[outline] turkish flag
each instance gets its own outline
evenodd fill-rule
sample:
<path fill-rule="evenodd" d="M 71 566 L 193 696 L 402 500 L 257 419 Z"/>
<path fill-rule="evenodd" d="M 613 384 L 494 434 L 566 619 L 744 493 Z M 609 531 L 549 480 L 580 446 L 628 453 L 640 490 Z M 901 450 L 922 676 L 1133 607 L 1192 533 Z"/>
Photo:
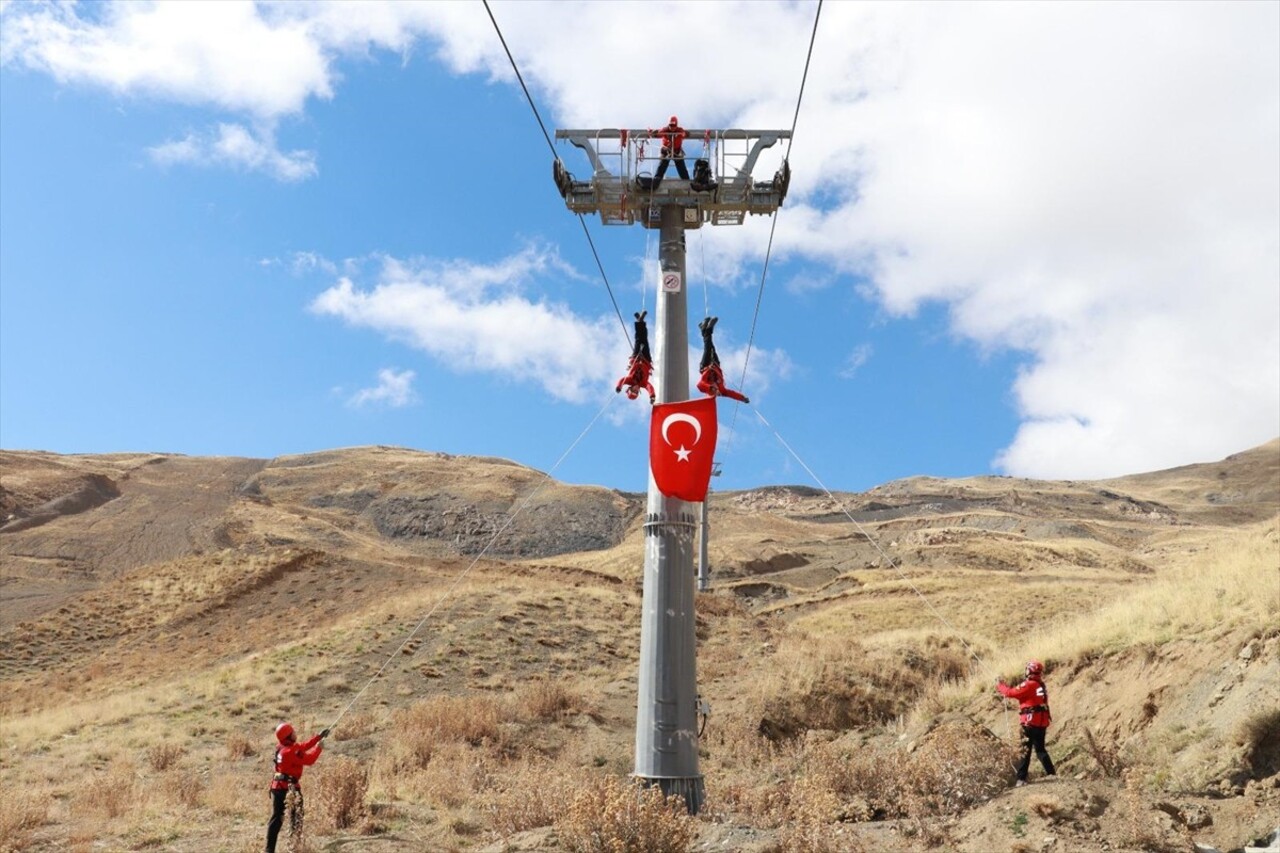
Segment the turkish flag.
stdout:
<path fill-rule="evenodd" d="M 713 396 L 694 400 L 653 406 L 650 436 L 650 464 L 656 485 L 664 495 L 692 502 L 700 502 L 705 499 L 710 479 L 717 435 L 716 400 Z"/>

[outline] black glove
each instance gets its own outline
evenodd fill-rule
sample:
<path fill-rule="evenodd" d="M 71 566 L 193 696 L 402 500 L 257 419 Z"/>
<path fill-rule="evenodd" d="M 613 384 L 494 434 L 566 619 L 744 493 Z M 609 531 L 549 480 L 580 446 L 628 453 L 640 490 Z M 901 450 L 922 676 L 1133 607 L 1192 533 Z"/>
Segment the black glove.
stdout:
<path fill-rule="evenodd" d="M 320 733 L 320 737 L 322 740 L 327 738 L 330 733 L 330 729 L 326 728 Z"/>

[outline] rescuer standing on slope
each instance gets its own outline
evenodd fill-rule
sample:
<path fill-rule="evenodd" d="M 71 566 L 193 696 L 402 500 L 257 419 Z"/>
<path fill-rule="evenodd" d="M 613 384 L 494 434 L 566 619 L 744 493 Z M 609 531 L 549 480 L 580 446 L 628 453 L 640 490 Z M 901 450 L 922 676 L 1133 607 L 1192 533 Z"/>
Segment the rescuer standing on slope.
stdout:
<path fill-rule="evenodd" d="M 296 791 L 297 800 L 294 820 L 299 822 L 302 811 L 302 794 L 300 786 L 300 778 L 305 767 L 314 764 L 322 752 L 322 740 L 328 736 L 330 730 L 326 729 L 301 744 L 297 743 L 293 726 L 284 721 L 276 729 L 276 735 L 279 745 L 275 753 L 274 762 L 275 771 L 270 787 L 270 794 L 272 802 L 272 815 L 268 824 L 266 840 L 266 853 L 275 853 L 277 838 L 283 822 L 287 795 L 290 790 Z"/>
<path fill-rule="evenodd" d="M 1033 748 L 1047 776 L 1051 777 L 1057 774 L 1045 745 L 1046 732 L 1051 722 L 1051 717 L 1046 688 L 1043 681 L 1043 664 L 1035 659 L 1026 664 L 1024 681 L 1016 687 L 1009 687 L 1001 677 L 997 679 L 997 689 L 1004 697 L 1019 700 L 1019 718 L 1021 726 L 1023 752 L 1017 768 L 1017 786 L 1026 785 Z"/>

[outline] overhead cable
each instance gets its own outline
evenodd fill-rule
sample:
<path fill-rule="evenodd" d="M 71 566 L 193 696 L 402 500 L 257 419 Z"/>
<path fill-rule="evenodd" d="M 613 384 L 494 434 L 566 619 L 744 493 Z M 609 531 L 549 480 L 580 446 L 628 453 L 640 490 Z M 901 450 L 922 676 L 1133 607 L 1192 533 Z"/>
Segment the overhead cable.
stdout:
<path fill-rule="evenodd" d="M 771 216 L 771 226 L 748 342 L 739 387 L 745 389 L 747 370 L 753 346 L 773 244 L 778 215 L 776 209 Z M 789 156 L 795 133 L 819 23 L 823 0 L 819 0 L 816 10 L 794 114 L 791 135 L 788 140 L 784 163 L 789 163 Z M 737 406 L 730 430 L 736 425 L 737 413 Z"/>
<path fill-rule="evenodd" d="M 554 145 L 511 51 L 508 46 L 506 40 L 487 0 L 482 1 L 529 105 L 553 156 L 558 159 Z M 582 214 L 577 215 L 618 318 L 629 348 L 632 344 L 629 331 L 609 282 L 599 255 Z"/>

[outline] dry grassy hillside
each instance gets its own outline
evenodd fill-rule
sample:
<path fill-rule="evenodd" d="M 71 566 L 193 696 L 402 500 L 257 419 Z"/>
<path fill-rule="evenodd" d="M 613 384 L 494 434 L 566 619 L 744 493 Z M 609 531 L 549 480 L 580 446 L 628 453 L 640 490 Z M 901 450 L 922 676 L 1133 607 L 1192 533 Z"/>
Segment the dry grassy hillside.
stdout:
<path fill-rule="evenodd" d="M 1230 850 L 1280 825 L 1280 440 L 1217 462 L 1099 482 L 910 478 L 855 495 L 784 486 L 714 494 L 710 502 L 712 590 L 698 596 L 699 686 L 713 708 L 700 749 L 709 802 L 698 820 L 678 817 L 612 783 L 631 770 L 642 551 L 641 496 L 560 484 L 511 462 L 373 446 L 266 460 L 136 454 L 71 456 L 0 450 L 0 850 L 260 850 L 274 726 L 283 717 L 310 731 L 340 719 L 325 755 L 308 774 L 307 849 L 428 850 L 590 850 L 592 837 L 660 837 L 667 850 L 1185 850 L 1195 841 Z M 1016 724 L 990 690 L 997 673 L 1014 679 L 1027 656 L 1046 660 L 1055 718 L 1049 741 L 1060 779 L 1011 790 Z"/>

